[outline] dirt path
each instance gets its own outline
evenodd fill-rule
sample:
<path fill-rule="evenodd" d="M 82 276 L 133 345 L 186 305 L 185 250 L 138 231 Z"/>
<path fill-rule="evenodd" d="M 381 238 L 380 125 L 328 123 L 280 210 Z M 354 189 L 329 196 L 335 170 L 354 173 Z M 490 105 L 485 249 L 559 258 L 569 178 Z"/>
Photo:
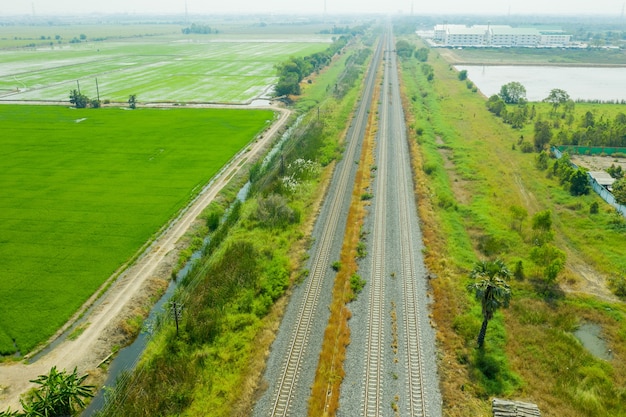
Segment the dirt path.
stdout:
<path fill-rule="evenodd" d="M 290 112 L 283 108 L 269 107 L 279 113 L 278 120 L 243 151 L 238 154 L 214 179 L 213 183 L 201 192 L 180 217 L 171 224 L 139 258 L 136 262 L 120 275 L 105 294 L 101 303 L 91 312 L 86 321 L 88 324 L 82 334 L 74 340 L 65 340 L 33 364 L 17 363 L 0 364 L 0 411 L 4 411 L 8 406 L 14 409 L 19 407 L 19 397 L 33 385 L 29 381 L 42 374 L 46 374 L 52 366 L 62 369 L 73 370 L 76 366 L 80 374 L 92 371 L 110 354 L 116 342 L 112 336 L 119 332 L 120 319 L 133 310 L 133 299 L 142 293 L 147 291 L 151 280 L 158 278 L 169 279 L 169 265 L 177 255 L 176 244 L 203 210 L 214 198 L 246 161 L 259 157 L 279 131 L 286 124 Z M 231 108 L 240 106 L 223 106 Z"/>

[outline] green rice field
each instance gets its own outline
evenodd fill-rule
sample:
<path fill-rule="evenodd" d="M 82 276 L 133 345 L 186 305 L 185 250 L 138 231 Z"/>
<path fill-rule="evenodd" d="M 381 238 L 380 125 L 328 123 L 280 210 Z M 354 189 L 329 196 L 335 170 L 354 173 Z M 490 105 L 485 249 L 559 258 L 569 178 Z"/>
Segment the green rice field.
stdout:
<path fill-rule="evenodd" d="M 59 106 L 26 106 L 2 105 L 0 109 L 0 183 L 3 189 L 0 198 L 0 354 L 26 353 L 55 333 L 115 270 L 126 261 L 196 194 L 223 165 L 267 126 L 274 114 L 266 110 L 204 109 L 135 109 L 110 108 L 81 110 Z"/>
<path fill-rule="evenodd" d="M 299 34 L 291 35 L 266 33 L 252 35 L 241 34 L 189 35 L 176 34 L 133 37 L 100 41 L 86 41 L 74 44 L 49 42 L 37 47 L 0 50 L 0 101 L 27 101 L 31 100 L 68 101 L 70 90 L 80 87 L 81 92 L 89 97 L 116 102 L 125 102 L 131 94 L 135 94 L 139 102 L 178 102 L 247 103 L 264 94 L 270 85 L 276 81 L 276 65 L 292 56 L 303 56 L 324 50 L 330 41 L 330 35 Z"/>

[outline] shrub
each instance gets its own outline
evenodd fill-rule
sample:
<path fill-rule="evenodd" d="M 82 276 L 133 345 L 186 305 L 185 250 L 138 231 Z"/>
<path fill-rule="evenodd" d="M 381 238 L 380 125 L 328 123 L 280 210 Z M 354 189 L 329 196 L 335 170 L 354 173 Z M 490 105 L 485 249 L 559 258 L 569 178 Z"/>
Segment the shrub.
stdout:
<path fill-rule="evenodd" d="M 626 297 L 626 277 L 622 276 L 615 276 L 609 278 L 609 284 L 613 292 L 613 293 L 619 297 Z"/>
<path fill-rule="evenodd" d="M 515 265 L 513 272 L 514 277 L 518 280 L 523 280 L 525 277 L 523 264 L 522 260 L 518 260 Z"/>
<path fill-rule="evenodd" d="M 435 173 L 437 169 L 437 164 L 430 162 L 432 163 L 428 163 L 424 164 L 423 169 L 424 172 L 429 176 Z"/>
<path fill-rule="evenodd" d="M 366 284 L 366 281 L 359 275 L 355 273 L 350 277 L 350 286 L 354 295 L 356 295 L 360 293 Z"/>
<path fill-rule="evenodd" d="M 361 259 L 366 257 L 367 256 L 367 252 L 366 245 L 364 242 L 359 242 L 357 245 L 357 258 Z"/>
<path fill-rule="evenodd" d="M 265 226 L 271 228 L 282 228 L 289 224 L 296 223 L 299 219 L 299 215 L 292 209 L 288 206 L 286 197 L 276 194 L 272 194 L 264 198 L 259 198 L 256 213 L 256 218 Z"/>
<path fill-rule="evenodd" d="M 484 235 L 478 238 L 478 250 L 482 252 L 484 255 L 489 256 L 496 255 L 506 251 L 507 249 L 507 245 L 505 241 L 491 235 Z"/>
<path fill-rule="evenodd" d="M 532 153 L 534 150 L 534 148 L 532 144 L 526 141 L 524 141 L 520 144 L 520 148 L 521 152 L 526 153 Z"/>

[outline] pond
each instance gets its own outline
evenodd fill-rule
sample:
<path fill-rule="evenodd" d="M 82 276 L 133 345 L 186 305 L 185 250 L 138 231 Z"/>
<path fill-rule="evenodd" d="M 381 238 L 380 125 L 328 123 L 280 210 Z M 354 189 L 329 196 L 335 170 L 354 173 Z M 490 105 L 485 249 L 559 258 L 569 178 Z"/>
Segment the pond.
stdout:
<path fill-rule="evenodd" d="M 602 329 L 598 324 L 592 323 L 582 323 L 574 333 L 574 335 L 590 353 L 601 359 L 608 360 L 612 360 L 612 352 L 607 346 L 605 341 L 601 336 Z"/>
<path fill-rule="evenodd" d="M 468 78 L 473 81 L 482 93 L 488 97 L 494 94 L 498 94 L 502 85 L 515 81 L 519 82 L 526 88 L 528 101 L 540 101 L 546 98 L 552 89 L 558 88 L 566 91 L 572 99 L 611 101 L 617 101 L 626 100 L 626 67 L 578 67 L 544 66 L 472 65 L 459 65 L 455 66 L 459 71 L 467 70 Z"/>

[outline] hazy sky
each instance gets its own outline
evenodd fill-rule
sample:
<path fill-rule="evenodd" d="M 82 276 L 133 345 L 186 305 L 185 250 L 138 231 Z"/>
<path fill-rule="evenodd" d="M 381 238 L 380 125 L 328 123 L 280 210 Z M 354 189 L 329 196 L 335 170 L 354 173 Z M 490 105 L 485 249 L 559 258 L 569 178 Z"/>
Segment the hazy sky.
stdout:
<path fill-rule="evenodd" d="M 369 13 L 410 13 L 412 7 L 415 14 L 432 13 L 452 14 L 450 13 L 508 14 L 605 14 L 620 17 L 626 0 L 225 0 L 220 1 L 216 0 L 0 0 L 0 15 L 32 14 L 34 9 L 36 15 L 57 14 L 64 13 L 78 14 L 94 12 L 152 13 L 184 13 L 186 2 L 189 13 L 258 12 L 282 12 L 323 13 L 325 1 L 328 13 L 362 12 Z"/>

